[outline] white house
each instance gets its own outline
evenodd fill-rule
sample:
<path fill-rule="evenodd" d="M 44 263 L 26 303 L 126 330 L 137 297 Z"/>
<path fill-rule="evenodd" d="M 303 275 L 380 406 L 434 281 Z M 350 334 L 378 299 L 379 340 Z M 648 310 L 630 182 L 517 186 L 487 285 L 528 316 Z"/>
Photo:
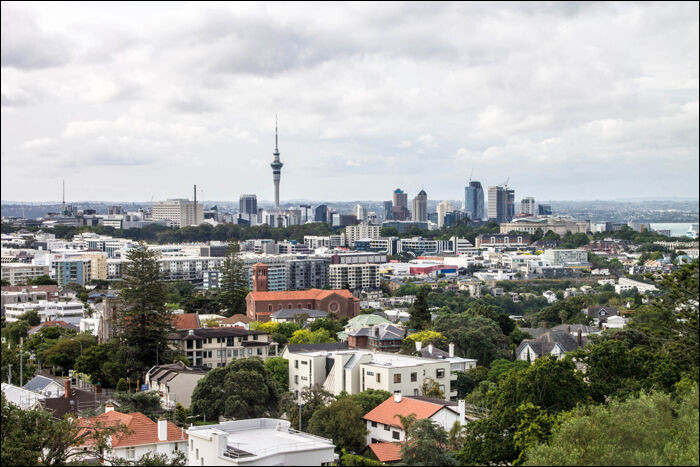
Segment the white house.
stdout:
<path fill-rule="evenodd" d="M 304 465 L 313 466 L 328 465 L 335 460 L 334 451 L 335 447 L 332 440 L 291 429 L 289 421 L 274 419 L 260 418 L 225 422 L 216 425 L 192 426 L 186 431 L 189 436 L 188 457 L 190 466 L 218 465 L 225 466 L 243 465 L 247 466 L 270 465 Z"/>
<path fill-rule="evenodd" d="M 547 299 L 548 303 L 553 303 L 557 301 L 557 299 L 556 295 L 553 291 L 549 290 L 548 290 L 544 292 L 543 293 L 542 295 Z"/>
<path fill-rule="evenodd" d="M 157 391 L 161 397 L 161 405 L 167 409 L 173 409 L 178 402 L 185 408 L 189 408 L 191 401 L 191 397 L 198 381 L 206 375 L 206 370 L 187 367 L 183 362 L 176 362 L 176 363 L 152 367 L 146 375 L 145 381 L 150 390 Z"/>
<path fill-rule="evenodd" d="M 50 378 L 40 375 L 36 375 L 23 386 L 26 389 L 48 397 L 62 397 L 65 393 L 64 385 Z"/>

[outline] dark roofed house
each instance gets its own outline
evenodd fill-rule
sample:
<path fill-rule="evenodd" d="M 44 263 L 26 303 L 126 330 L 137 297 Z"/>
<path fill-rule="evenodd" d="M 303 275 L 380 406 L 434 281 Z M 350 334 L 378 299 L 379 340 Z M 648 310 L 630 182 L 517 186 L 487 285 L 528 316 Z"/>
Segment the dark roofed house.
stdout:
<path fill-rule="evenodd" d="M 204 377 L 209 369 L 208 367 L 193 368 L 187 366 L 181 362 L 177 362 L 171 364 L 155 366 L 150 369 L 146 376 L 146 383 L 150 390 L 157 391 L 161 397 L 161 405 L 167 409 L 173 409 L 177 403 L 182 404 L 185 408 L 189 408 L 191 401 L 191 395 L 195 388 L 198 381 Z"/>
<path fill-rule="evenodd" d="M 573 351 L 583 347 L 587 342 L 586 338 L 582 337 L 580 332 L 576 338 L 566 331 L 556 331 L 552 330 L 545 333 L 535 339 L 526 339 L 522 341 L 516 352 L 516 358 L 520 360 L 529 361 L 534 361 L 535 359 L 545 355 L 553 355 L 560 359 L 563 358 L 565 353 Z"/>
<path fill-rule="evenodd" d="M 76 332 L 76 333 L 80 331 L 80 328 L 74 325 L 61 320 L 53 320 L 51 321 L 47 321 L 40 324 L 28 330 L 28 335 L 32 335 L 39 331 L 45 327 L 60 327 L 67 330 L 71 330 Z"/>
<path fill-rule="evenodd" d="M 40 375 L 36 375 L 22 387 L 26 389 L 43 395 L 47 397 L 61 397 L 65 392 L 63 384 L 53 379 Z"/>
<path fill-rule="evenodd" d="M 368 349 L 385 352 L 398 352 L 401 348 L 402 341 L 406 336 L 406 332 L 405 328 L 389 323 L 381 323 L 368 327 L 362 327 L 358 329 L 347 331 L 347 337 L 348 347 L 352 349 L 355 348 Z"/>
<path fill-rule="evenodd" d="M 311 322 L 316 319 L 328 317 L 328 313 L 321 310 L 308 309 L 304 308 L 290 309 L 286 308 L 275 312 L 270 315 L 272 321 L 277 322 L 290 322 L 303 315 L 308 315 L 307 321 Z"/>
<path fill-rule="evenodd" d="M 606 323 L 608 318 L 612 316 L 619 316 L 619 311 L 616 307 L 602 306 L 591 306 L 583 310 L 584 314 L 593 319 L 593 325 L 597 326 L 600 324 Z"/>
<path fill-rule="evenodd" d="M 192 366 L 206 366 L 211 368 L 225 366 L 230 360 L 254 356 L 264 359 L 277 355 L 277 343 L 272 341 L 269 334 L 264 332 L 244 329 L 236 327 L 218 327 L 216 328 L 202 328 L 176 331 L 168 334 L 167 338 L 171 347 L 185 354 Z"/>

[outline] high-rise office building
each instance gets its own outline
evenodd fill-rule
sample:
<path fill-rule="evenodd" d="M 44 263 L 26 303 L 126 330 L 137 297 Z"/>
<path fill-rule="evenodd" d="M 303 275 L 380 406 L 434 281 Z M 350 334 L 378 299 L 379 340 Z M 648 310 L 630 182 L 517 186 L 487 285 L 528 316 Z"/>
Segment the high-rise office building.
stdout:
<path fill-rule="evenodd" d="M 445 218 L 446 214 L 453 211 L 453 205 L 448 201 L 441 201 L 437 206 L 437 223 L 439 228 L 442 228 L 445 224 Z"/>
<path fill-rule="evenodd" d="M 552 209 L 550 204 L 539 204 L 538 207 L 538 215 L 544 216 L 548 215 L 552 215 Z"/>
<path fill-rule="evenodd" d="M 535 209 L 535 199 L 532 197 L 526 197 L 521 200 L 521 213 L 523 214 L 530 215 L 534 215 L 536 214 Z"/>
<path fill-rule="evenodd" d="M 412 201 L 412 220 L 418 222 L 427 221 L 427 195 L 425 191 L 421 189 L 421 190 Z"/>
<path fill-rule="evenodd" d="M 249 215 L 257 215 L 258 210 L 257 205 L 257 196 L 254 194 L 242 194 L 239 199 L 239 213 Z"/>
<path fill-rule="evenodd" d="M 470 181 L 469 184 L 465 189 L 465 211 L 469 216 L 472 221 L 482 221 L 484 218 L 484 192 L 481 183 L 478 181 Z"/>
<path fill-rule="evenodd" d="M 155 221 L 162 220 L 166 220 L 170 226 L 178 227 L 195 226 L 203 223 L 203 205 L 186 199 L 169 199 L 165 201 L 156 203 L 152 206 L 152 219 Z"/>
<path fill-rule="evenodd" d="M 394 191 L 393 196 L 392 220 L 403 221 L 408 220 L 410 216 L 410 212 L 408 211 L 408 207 L 407 194 L 398 188 Z"/>
<path fill-rule="evenodd" d="M 391 220 L 393 219 L 392 212 L 392 201 L 384 201 L 383 204 L 384 209 L 384 213 L 383 220 Z"/>
<path fill-rule="evenodd" d="M 358 222 L 365 222 L 367 217 L 366 213 L 366 209 L 362 205 L 358 204 L 356 204 L 354 208 L 354 213 L 356 218 Z"/>
<path fill-rule="evenodd" d="M 320 205 L 315 208 L 314 221 L 317 222 L 328 222 L 328 209 L 327 205 L 323 204 L 321 205 Z"/>
<path fill-rule="evenodd" d="M 299 207 L 301 214 L 301 222 L 302 224 L 307 222 L 313 220 L 314 216 L 314 213 L 310 205 L 300 205 Z"/>
<path fill-rule="evenodd" d="M 489 220 L 501 223 L 510 221 L 514 215 L 514 190 L 510 190 L 505 186 L 495 186 L 488 189 L 488 218 Z"/>
<path fill-rule="evenodd" d="M 506 217 L 507 221 L 511 221 L 515 215 L 515 194 L 514 190 L 510 190 L 506 188 Z"/>

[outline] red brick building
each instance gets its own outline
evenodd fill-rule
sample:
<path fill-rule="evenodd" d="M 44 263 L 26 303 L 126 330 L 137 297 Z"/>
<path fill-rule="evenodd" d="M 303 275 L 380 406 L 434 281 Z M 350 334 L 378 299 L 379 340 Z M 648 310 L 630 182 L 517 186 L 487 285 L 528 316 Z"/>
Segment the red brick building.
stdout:
<path fill-rule="evenodd" d="M 246 313 L 249 318 L 256 321 L 269 321 L 272 313 L 284 309 L 299 309 L 303 308 L 324 311 L 331 315 L 351 318 L 360 314 L 360 301 L 347 290 L 331 290 L 311 289 L 304 291 L 279 291 L 275 292 L 257 291 L 250 292 L 246 298 Z"/>

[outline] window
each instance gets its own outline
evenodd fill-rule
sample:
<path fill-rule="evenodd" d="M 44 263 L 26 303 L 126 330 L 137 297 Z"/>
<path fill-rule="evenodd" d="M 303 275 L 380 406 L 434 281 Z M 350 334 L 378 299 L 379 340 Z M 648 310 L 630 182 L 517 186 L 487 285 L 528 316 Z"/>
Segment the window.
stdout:
<path fill-rule="evenodd" d="M 173 452 L 179 451 L 179 447 L 178 443 L 173 443 Z"/>
<path fill-rule="evenodd" d="M 371 424 L 372 427 L 377 427 L 377 422 L 372 421 Z"/>
<path fill-rule="evenodd" d="M 297 360 L 295 360 L 295 368 L 298 369 L 299 367 L 299 361 Z"/>
<path fill-rule="evenodd" d="M 392 431 L 392 438 L 396 440 L 398 440 L 400 439 L 400 435 L 399 432 L 395 431 Z"/>
<path fill-rule="evenodd" d="M 134 459 L 135 457 L 135 447 L 127 447 L 126 450 L 126 458 L 129 459 Z"/>
<path fill-rule="evenodd" d="M 394 374 L 394 383 L 397 384 L 401 383 L 401 374 Z"/>
<path fill-rule="evenodd" d="M 258 348 L 257 351 L 257 355 L 263 355 L 263 353 L 262 348 Z"/>
<path fill-rule="evenodd" d="M 445 375 L 445 370 L 443 369 L 437 369 L 436 374 L 437 377 L 439 378 L 443 378 Z"/>
<path fill-rule="evenodd" d="M 256 334 L 254 335 L 253 336 L 253 340 L 258 340 L 258 335 Z"/>
<path fill-rule="evenodd" d="M 417 382 L 417 374 L 416 372 L 412 372 L 410 377 L 411 382 Z"/>
<path fill-rule="evenodd" d="M 294 383 L 297 384 L 298 384 L 299 380 L 299 376 L 297 375 L 295 375 L 294 378 Z"/>
<path fill-rule="evenodd" d="M 199 459 L 199 450 L 197 447 L 196 452 L 196 458 Z"/>
<path fill-rule="evenodd" d="M 252 356 L 252 350 L 250 347 L 247 352 L 248 357 L 249 356 Z"/>
<path fill-rule="evenodd" d="M 384 425 L 384 430 L 386 431 L 390 431 L 390 426 L 388 425 Z"/>
<path fill-rule="evenodd" d="M 414 388 L 414 396 L 417 396 L 421 394 L 419 394 L 419 390 L 418 388 Z"/>
<path fill-rule="evenodd" d="M 292 309 L 293 308 L 292 304 L 288 304 L 288 309 Z"/>
<path fill-rule="evenodd" d="M 282 310 L 283 309 L 283 305 L 278 305 L 278 310 Z"/>
<path fill-rule="evenodd" d="M 381 374 L 377 373 L 376 376 L 376 382 L 379 383 L 381 382 Z"/>
<path fill-rule="evenodd" d="M 273 307 L 270 303 L 270 305 L 268 305 L 268 311 L 273 311 Z"/>

